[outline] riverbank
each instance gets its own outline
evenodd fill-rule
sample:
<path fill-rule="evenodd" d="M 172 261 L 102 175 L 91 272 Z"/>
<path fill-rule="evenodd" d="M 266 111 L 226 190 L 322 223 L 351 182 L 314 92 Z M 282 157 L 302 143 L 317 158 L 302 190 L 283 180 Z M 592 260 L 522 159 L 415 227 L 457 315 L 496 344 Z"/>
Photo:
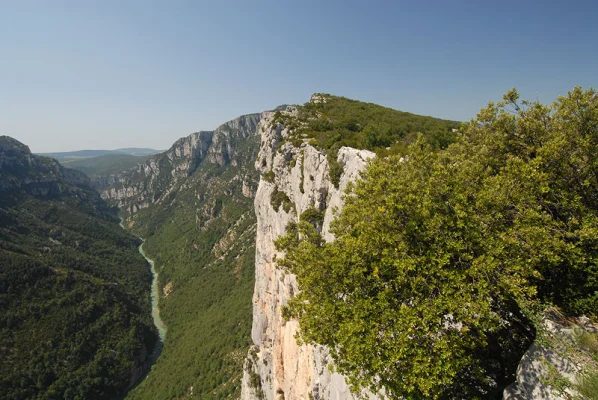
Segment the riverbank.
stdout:
<path fill-rule="evenodd" d="M 138 248 L 139 253 L 144 257 L 150 266 L 151 274 L 152 272 L 151 300 L 152 316 L 154 324 L 158 330 L 159 338 L 154 348 L 147 361 L 147 366 L 143 374 L 127 392 L 127 393 L 122 396 L 125 398 L 131 390 L 143 383 L 143 382 L 151 371 L 162 351 L 167 331 L 167 328 L 160 316 L 159 301 L 160 297 L 159 292 L 159 275 L 155 267 L 155 262 L 146 255 L 143 249 L 145 242 L 144 238 L 138 237 L 142 242 Z M 121 218 L 120 225 L 122 229 L 125 229 L 123 222 L 125 221 Z"/>
<path fill-rule="evenodd" d="M 144 241 L 139 247 L 139 251 L 141 255 L 145 258 L 150 265 L 153 277 L 151 295 L 152 315 L 154 323 L 159 333 L 160 341 L 163 342 L 164 341 L 167 330 L 166 326 L 160 316 L 159 303 L 159 292 L 158 273 L 155 268 L 154 262 L 152 259 L 148 258 L 143 249 Z M 142 238 L 139 239 L 143 240 Z"/>

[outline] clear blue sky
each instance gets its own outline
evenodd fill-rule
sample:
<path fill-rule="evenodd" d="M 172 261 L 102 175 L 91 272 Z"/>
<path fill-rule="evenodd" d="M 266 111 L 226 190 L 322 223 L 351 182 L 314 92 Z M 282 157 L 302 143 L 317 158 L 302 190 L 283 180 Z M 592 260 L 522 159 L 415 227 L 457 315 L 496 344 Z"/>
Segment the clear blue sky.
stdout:
<path fill-rule="evenodd" d="M 194 131 L 211 129 L 241 114 L 262 111 L 284 103 L 305 103 L 313 92 L 325 92 L 368 101 L 411 112 L 458 120 L 470 120 L 489 100 L 496 100 L 511 87 L 517 87 L 525 98 L 550 102 L 576 85 L 598 88 L 598 1 L 350 1 L 303 0 L 299 1 L 178 1 L 57 1 L 0 0 L 0 133 L 20 139 L 37 152 L 127 147 L 169 148 L 173 141 Z"/>

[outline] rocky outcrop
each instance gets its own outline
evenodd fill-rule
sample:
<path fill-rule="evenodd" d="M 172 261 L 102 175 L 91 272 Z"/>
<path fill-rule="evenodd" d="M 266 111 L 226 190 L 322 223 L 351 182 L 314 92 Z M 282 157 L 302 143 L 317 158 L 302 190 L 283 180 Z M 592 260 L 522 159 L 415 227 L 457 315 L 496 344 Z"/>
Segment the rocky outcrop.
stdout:
<path fill-rule="evenodd" d="M 277 268 L 275 258 L 283 256 L 274 249 L 274 241 L 285 232 L 287 224 L 298 220 L 298 216 L 307 209 L 314 208 L 325 212 L 322 235 L 328 240 L 333 240 L 333 235 L 328 231 L 336 209 L 343 205 L 343 194 L 348 182 L 354 180 L 365 167 L 367 160 L 375 155 L 371 152 L 344 147 L 339 150 L 338 161 L 344 170 L 338 189 L 330 182 L 328 159 L 323 152 L 306 143 L 298 147 L 286 141 L 287 133 L 281 125 L 273 124 L 273 113 L 267 113 L 261 121 L 259 131 L 263 134 L 256 167 L 262 175 L 254 201 L 257 220 L 256 251 L 256 278 L 253 302 L 253 315 L 252 338 L 254 346 L 246 359 L 241 399 L 252 399 L 261 398 L 270 400 L 283 398 L 287 400 L 302 399 L 354 399 L 343 376 L 330 372 L 328 352 L 325 348 L 308 345 L 298 345 L 295 336 L 299 328 L 297 320 L 285 322 L 281 315 L 281 309 L 298 290 L 295 276 Z M 274 192 L 283 192 L 289 199 L 288 207 L 274 207 L 271 200 Z M 295 112 L 290 106 L 286 112 Z"/>
<path fill-rule="evenodd" d="M 561 375 L 570 380 L 575 380 L 575 373 L 572 363 L 560 356 L 555 351 L 536 344 L 533 344 L 524 355 L 518 367 L 516 377 L 516 382 L 507 388 L 503 394 L 503 400 L 527 399 L 532 400 L 566 400 L 567 397 L 558 393 L 546 380 L 551 365 Z"/>
<path fill-rule="evenodd" d="M 145 162 L 134 169 L 121 174 L 98 178 L 93 181 L 94 186 L 100 191 L 102 198 L 110 201 L 127 214 L 132 214 L 154 203 L 159 203 L 165 201 L 174 196 L 175 192 L 182 182 L 195 171 L 202 162 L 208 162 L 221 167 L 229 163 L 235 166 L 238 154 L 244 150 L 239 144 L 250 136 L 255 135 L 260 114 L 252 114 L 239 117 L 220 126 L 213 131 L 200 131 L 178 140 L 165 152 L 153 156 Z M 247 187 L 246 194 L 251 195 L 251 188 Z"/>
<path fill-rule="evenodd" d="M 8 136 L 0 136 L 0 178 L 0 191 L 22 190 L 31 195 L 44 197 L 50 194 L 58 195 L 66 191 L 71 191 L 75 189 L 68 186 L 90 186 L 91 182 L 87 176 L 82 172 L 66 168 L 61 165 L 54 159 L 32 154 L 29 147 Z"/>
<path fill-rule="evenodd" d="M 598 362 L 581 344 L 581 338 L 585 335 L 598 335 L 598 324 L 593 324 L 586 318 L 567 318 L 555 309 L 550 309 L 544 314 L 542 331 L 540 335 L 541 339 L 536 341 L 523 356 L 516 371 L 516 381 L 503 391 L 503 400 L 516 400 L 520 399 L 539 400 L 561 400 L 586 398 L 581 396 L 577 389 L 584 371 L 598 370 Z"/>

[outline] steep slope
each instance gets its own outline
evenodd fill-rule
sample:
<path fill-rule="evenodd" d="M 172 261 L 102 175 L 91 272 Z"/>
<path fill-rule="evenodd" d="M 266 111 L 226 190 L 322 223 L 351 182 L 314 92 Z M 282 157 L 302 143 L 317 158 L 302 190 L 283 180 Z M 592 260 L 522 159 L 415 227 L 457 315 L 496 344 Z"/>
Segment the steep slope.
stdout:
<path fill-rule="evenodd" d="M 101 194 L 104 199 L 112 200 L 126 215 L 130 215 L 154 203 L 167 204 L 172 200 L 183 181 L 191 175 L 203 162 L 220 167 L 237 164 L 236 157 L 243 152 L 242 143 L 254 134 L 258 114 L 253 114 L 236 119 L 219 127 L 214 131 L 202 131 L 180 139 L 167 151 L 152 157 L 133 171 L 123 174 L 110 176 L 94 184 L 101 190 Z"/>
<path fill-rule="evenodd" d="M 596 147 L 596 92 L 577 89 L 548 106 L 525 102 L 517 104 L 518 94 L 512 89 L 496 107 L 493 102 L 460 131 L 460 138 L 445 150 L 435 150 L 433 137 L 423 137 L 399 156 L 374 148 L 381 157 L 374 160 L 346 204 L 334 230 L 336 241 L 323 244 L 319 233 L 330 242 L 331 203 L 340 206 L 343 199 L 335 193 L 357 176 L 369 154 L 337 145 L 347 140 L 363 143 L 350 126 L 359 131 L 364 123 L 350 120 L 352 113 L 339 113 L 325 104 L 331 97 L 315 95 L 309 105 L 272 114 L 261 123 L 262 145 L 256 166 L 262 175 L 255 202 L 257 218 L 256 275 L 252 337 L 254 343 L 245 365 L 242 399 L 353 398 L 341 376 L 329 374 L 326 349 L 295 342 L 297 331 L 306 342 L 330 344 L 336 361 L 361 387 L 384 388 L 389 398 L 499 398 L 596 398 L 596 316 L 596 190 Z M 481 335 L 471 356 L 458 350 L 459 341 Z M 550 311 L 542 317 L 540 309 L 550 303 L 570 316 Z M 515 373 L 516 364 L 535 338 L 535 343 L 525 355 Z M 459 361 L 452 365 L 442 366 L 446 359 Z M 402 314 L 410 317 L 387 323 Z M 514 292 L 499 293 L 505 288 L 516 288 Z M 491 324 L 480 324 L 487 314 Z M 412 368 L 412 360 L 422 361 Z M 282 242 L 276 240 L 288 231 Z M 516 378 L 516 383 L 503 391 Z"/>
<path fill-rule="evenodd" d="M 253 262 L 257 265 L 254 299 L 253 340 L 260 348 L 261 359 L 254 365 L 247 365 L 243 395 L 247 398 L 260 395 L 259 386 L 270 399 L 287 392 L 289 397 L 338 395 L 344 398 L 352 398 L 343 377 L 329 372 L 325 349 L 294 345 L 295 322 L 284 323 L 280 315 L 280 307 L 297 289 L 292 278 L 277 270 L 273 261 L 273 240 L 283 232 L 287 222 L 296 220 L 299 213 L 315 207 L 326 211 L 324 234 L 333 216 L 332 209 L 342 204 L 342 193 L 347 182 L 355 178 L 373 153 L 340 147 L 345 144 L 372 148 L 379 152 L 396 152 L 420 130 L 438 140 L 439 145 L 450 140 L 456 123 L 401 112 L 374 105 L 331 96 L 318 95 L 302 109 L 310 111 L 299 115 L 294 107 L 280 107 L 277 111 L 241 117 L 211 131 L 198 132 L 179 140 L 166 152 L 152 157 L 131 172 L 105 177 L 95 181 L 104 199 L 119 207 L 128 227 L 147 240 L 145 249 L 156 262 L 162 290 L 161 313 L 168 327 L 164 351 L 148 378 L 130 394 L 130 398 L 179 398 L 192 394 L 202 398 L 220 398 L 239 395 L 242 364 L 249 344 L 250 300 L 253 282 Z M 329 115 L 332 122 L 324 125 L 312 125 L 313 116 L 320 113 L 318 104 L 325 100 L 336 106 Z M 257 233 L 252 200 L 257 187 L 258 171 L 263 175 L 255 205 L 259 221 Z M 383 136 L 371 141 L 371 131 L 379 129 Z M 282 131 L 282 122 L 299 129 Z M 279 278 L 286 280 L 278 286 Z M 311 145 L 301 144 L 311 140 Z"/>
<path fill-rule="evenodd" d="M 129 394 L 130 399 L 180 398 L 192 393 L 201 399 L 239 397 L 243 360 L 249 346 L 251 321 L 251 297 L 254 281 L 255 217 L 251 206 L 259 178 L 253 166 L 259 147 L 258 124 L 260 113 L 238 117 L 212 131 L 198 132 L 179 140 L 167 151 L 151 158 L 133 171 L 97 181 L 103 198 L 120 207 L 127 227 L 146 239 L 144 249 L 155 262 L 161 290 L 160 313 L 168 329 L 162 354 L 145 381 Z"/>
<path fill-rule="evenodd" d="M 91 189 L 89 179 L 82 173 L 64 168 L 55 160 L 30 154 L 28 147 L 3 135 L 0 139 L 0 309 L 0 347 L 2 354 L 0 361 L 0 391 L 6 399 L 114 398 L 133 385 L 146 367 L 147 355 L 152 351 L 157 338 L 151 319 L 148 293 L 151 279 L 147 263 L 138 252 L 139 241 L 121 229 L 114 211 Z"/>

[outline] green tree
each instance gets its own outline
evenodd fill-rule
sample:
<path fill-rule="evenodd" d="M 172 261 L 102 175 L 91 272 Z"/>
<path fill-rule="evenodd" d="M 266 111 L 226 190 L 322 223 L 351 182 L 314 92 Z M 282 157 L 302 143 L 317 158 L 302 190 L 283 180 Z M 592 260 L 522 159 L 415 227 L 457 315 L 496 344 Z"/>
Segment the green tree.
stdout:
<path fill-rule="evenodd" d="M 384 389 L 390 398 L 498 398 L 512 377 L 522 353 L 535 335 L 526 314 L 539 300 L 552 302 L 572 313 L 595 314 L 598 309 L 598 266 L 597 170 L 598 118 L 596 93 L 575 88 L 567 97 L 559 98 L 550 108 L 537 103 L 519 102 L 517 91 L 511 89 L 498 104 L 490 103 L 473 121 L 462 126 L 457 142 L 438 152 L 422 135 L 408 149 L 409 156 L 402 160 L 397 156 L 375 159 L 353 188 L 331 229 L 337 239 L 329 244 L 322 240 L 316 226 L 306 219 L 291 227 L 276 245 L 287 254 L 279 263 L 296 275 L 301 290 L 284 311 L 287 318 L 298 318 L 301 328 L 299 340 L 328 346 L 339 371 L 347 375 L 354 388 Z"/>

